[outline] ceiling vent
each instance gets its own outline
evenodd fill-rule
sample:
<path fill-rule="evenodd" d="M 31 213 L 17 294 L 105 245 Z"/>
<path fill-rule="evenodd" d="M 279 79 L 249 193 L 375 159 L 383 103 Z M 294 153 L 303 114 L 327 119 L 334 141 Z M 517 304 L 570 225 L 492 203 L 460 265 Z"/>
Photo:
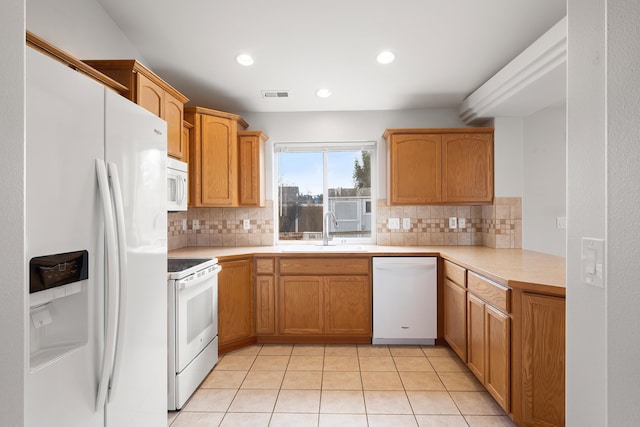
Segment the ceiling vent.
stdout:
<path fill-rule="evenodd" d="M 289 96 L 289 91 L 285 90 L 263 90 L 262 93 L 262 97 L 265 98 L 288 98 Z"/>

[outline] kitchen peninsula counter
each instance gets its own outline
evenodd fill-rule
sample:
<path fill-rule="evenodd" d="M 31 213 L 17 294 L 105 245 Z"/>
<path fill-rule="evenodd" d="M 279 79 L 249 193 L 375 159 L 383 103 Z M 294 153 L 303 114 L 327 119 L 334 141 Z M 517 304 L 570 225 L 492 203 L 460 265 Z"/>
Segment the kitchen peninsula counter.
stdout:
<path fill-rule="evenodd" d="M 566 291 L 565 276 L 565 258 L 533 251 L 518 249 L 496 249 L 479 246 L 388 246 L 366 245 L 366 251 L 350 252 L 284 252 L 282 246 L 233 247 L 188 247 L 169 251 L 169 257 L 216 257 L 221 260 L 230 260 L 236 258 L 258 255 L 262 256 L 343 257 L 350 255 L 369 256 L 439 256 L 514 289 L 543 292 L 564 297 Z"/>

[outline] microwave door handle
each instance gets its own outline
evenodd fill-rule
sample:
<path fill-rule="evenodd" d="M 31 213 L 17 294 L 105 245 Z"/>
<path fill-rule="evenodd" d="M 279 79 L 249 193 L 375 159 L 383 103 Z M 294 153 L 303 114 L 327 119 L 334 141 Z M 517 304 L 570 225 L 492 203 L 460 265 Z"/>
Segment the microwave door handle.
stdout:
<path fill-rule="evenodd" d="M 107 274 L 105 279 L 104 294 L 106 299 L 105 337 L 96 397 L 96 411 L 102 410 L 106 402 L 110 375 L 112 371 L 116 340 L 117 312 L 117 281 L 118 274 L 115 224 L 113 214 L 113 210 L 109 188 L 108 177 L 105 164 L 102 159 L 96 159 L 96 172 L 105 225 L 106 255 L 106 268 Z"/>
<path fill-rule="evenodd" d="M 180 204 L 181 204 L 186 200 L 187 188 L 186 183 L 186 179 L 181 176 L 179 180 L 180 182 L 181 195 L 180 198 Z"/>
<path fill-rule="evenodd" d="M 184 186 L 182 178 L 179 174 L 176 177 L 176 202 L 179 206 L 181 203 L 183 198 Z"/>

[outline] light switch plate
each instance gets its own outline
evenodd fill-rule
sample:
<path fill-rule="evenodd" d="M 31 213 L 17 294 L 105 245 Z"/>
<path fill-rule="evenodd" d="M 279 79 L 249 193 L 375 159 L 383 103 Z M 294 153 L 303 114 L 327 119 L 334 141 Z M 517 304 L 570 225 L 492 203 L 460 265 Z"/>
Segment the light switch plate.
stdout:
<path fill-rule="evenodd" d="M 182 222 L 182 230 L 185 231 L 187 230 L 187 219 L 183 219 Z"/>
<path fill-rule="evenodd" d="M 458 228 L 462 229 L 466 228 L 466 219 L 464 218 L 458 218 Z"/>
<path fill-rule="evenodd" d="M 605 248 L 604 239 L 601 239 L 582 237 L 582 282 L 592 286 L 604 288 L 605 256 L 604 252 Z"/>
<path fill-rule="evenodd" d="M 405 230 L 409 230 L 411 227 L 411 219 L 409 218 L 403 218 L 402 223 L 402 228 Z"/>
<path fill-rule="evenodd" d="M 556 225 L 558 229 L 566 229 L 566 217 L 562 216 L 560 216 L 556 218 Z"/>
<path fill-rule="evenodd" d="M 449 227 L 450 229 L 454 229 L 457 228 L 457 218 L 455 217 L 449 217 Z"/>
<path fill-rule="evenodd" d="M 388 228 L 391 230 L 397 230 L 401 227 L 400 226 L 399 218 L 389 218 L 388 221 Z"/>
<path fill-rule="evenodd" d="M 200 228 L 199 225 L 199 221 L 198 219 L 194 219 L 193 221 L 192 219 L 192 229 L 194 230 L 198 230 Z"/>
<path fill-rule="evenodd" d="M 248 230 L 250 227 L 250 220 L 248 219 L 243 219 L 243 228 L 244 230 Z"/>

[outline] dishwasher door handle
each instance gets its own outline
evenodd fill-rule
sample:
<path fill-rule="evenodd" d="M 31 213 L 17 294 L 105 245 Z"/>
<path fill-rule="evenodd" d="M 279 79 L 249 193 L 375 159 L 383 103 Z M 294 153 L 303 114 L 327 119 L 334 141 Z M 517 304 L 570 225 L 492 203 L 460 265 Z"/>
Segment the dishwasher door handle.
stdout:
<path fill-rule="evenodd" d="M 396 270 L 397 268 L 408 269 L 428 270 L 432 270 L 436 268 L 436 264 L 422 265 L 424 264 L 402 263 L 396 263 L 392 264 L 379 264 L 373 267 L 376 270 Z"/>

